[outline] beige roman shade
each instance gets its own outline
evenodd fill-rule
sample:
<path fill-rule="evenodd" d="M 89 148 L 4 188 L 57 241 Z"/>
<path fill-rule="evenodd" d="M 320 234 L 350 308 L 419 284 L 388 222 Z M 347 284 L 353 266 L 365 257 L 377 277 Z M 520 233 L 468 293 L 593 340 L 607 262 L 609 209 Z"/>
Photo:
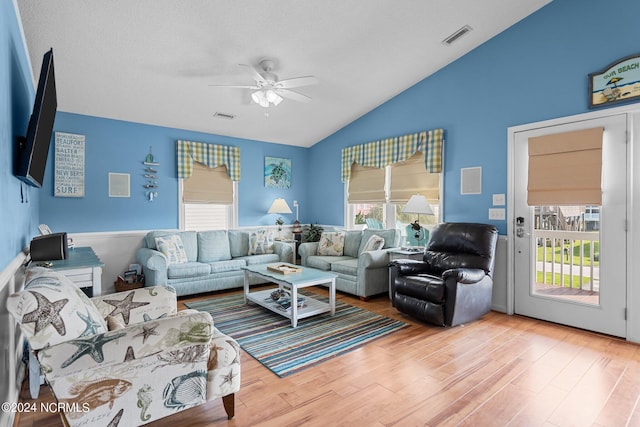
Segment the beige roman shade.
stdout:
<path fill-rule="evenodd" d="M 602 187 L 601 183 L 602 165 L 602 147 L 603 127 L 529 138 L 528 143 L 529 160 L 528 175 L 528 196 L 527 201 L 529 206 L 559 205 L 601 205 L 602 199 Z"/>
<path fill-rule="evenodd" d="M 210 168 L 198 162 L 193 162 L 193 173 L 189 178 L 185 178 L 183 182 L 183 199 L 184 203 L 202 203 L 233 204 L 233 183 L 227 172 L 227 167 L 224 165 L 218 166 L 214 168 Z"/>
<path fill-rule="evenodd" d="M 348 203 L 352 204 L 359 203 L 385 203 L 385 169 L 372 167 L 363 166 L 353 163 L 351 168 L 351 172 L 348 187 Z"/>
<path fill-rule="evenodd" d="M 432 203 L 437 203 L 439 200 L 439 194 L 440 174 L 427 172 L 425 166 L 425 158 L 423 152 L 419 151 L 405 161 L 395 163 L 391 165 L 390 202 L 396 204 L 403 204 L 407 202 L 413 194 L 422 194 Z"/>

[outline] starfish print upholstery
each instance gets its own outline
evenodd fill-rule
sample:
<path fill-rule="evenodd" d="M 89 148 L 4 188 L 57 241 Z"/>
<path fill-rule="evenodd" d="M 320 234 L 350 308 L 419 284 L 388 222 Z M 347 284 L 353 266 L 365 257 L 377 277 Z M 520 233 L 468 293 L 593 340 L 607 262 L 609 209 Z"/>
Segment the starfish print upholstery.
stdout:
<path fill-rule="evenodd" d="M 148 327 L 144 325 L 142 327 L 143 331 L 133 336 L 134 338 L 140 336 L 144 337 L 143 338 L 142 343 L 143 341 L 143 345 L 149 337 L 149 336 L 154 335 L 160 335 L 154 330 L 158 327 L 157 323 L 156 325 L 152 327 Z"/>
<path fill-rule="evenodd" d="M 116 308 L 108 315 L 112 316 L 116 316 L 118 314 L 122 314 L 126 326 L 129 324 L 131 310 L 143 306 L 150 304 L 149 302 L 133 302 L 133 299 L 136 292 L 132 291 L 122 300 L 104 300 L 104 302 L 110 304 Z"/>
<path fill-rule="evenodd" d="M 61 365 L 62 369 L 70 365 L 84 355 L 90 355 L 96 363 L 102 363 L 104 360 L 103 346 L 109 342 L 117 339 L 126 335 L 126 332 L 121 332 L 112 335 L 102 334 L 98 334 L 90 337 L 77 339 L 69 341 L 69 343 L 78 346 L 77 351 Z"/>
<path fill-rule="evenodd" d="M 230 384 L 232 384 L 232 381 L 235 376 L 233 372 L 233 371 L 230 370 L 227 374 L 223 376 L 223 380 L 221 384 L 221 386 L 228 382 Z"/>
<path fill-rule="evenodd" d="M 87 324 L 85 329 L 80 336 L 94 335 L 98 332 L 98 328 L 102 325 L 93 319 L 87 308 L 87 314 L 85 315 L 79 312 L 75 313 Z"/>
<path fill-rule="evenodd" d="M 69 300 L 65 298 L 54 302 L 49 301 L 44 295 L 34 291 L 29 291 L 37 300 L 37 309 L 28 313 L 23 316 L 22 323 L 31 323 L 35 322 L 35 334 L 36 334 L 51 324 L 62 337 L 66 334 L 66 328 L 63 320 L 60 315 L 60 312 Z"/>

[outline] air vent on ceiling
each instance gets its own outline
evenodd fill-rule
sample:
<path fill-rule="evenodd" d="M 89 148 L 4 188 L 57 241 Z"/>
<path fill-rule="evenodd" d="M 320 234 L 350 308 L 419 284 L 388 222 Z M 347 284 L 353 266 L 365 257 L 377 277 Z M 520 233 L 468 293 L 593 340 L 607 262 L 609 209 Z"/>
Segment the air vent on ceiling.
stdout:
<path fill-rule="evenodd" d="M 235 116 L 236 115 L 217 112 L 212 116 L 215 118 L 219 118 L 224 119 L 231 120 L 235 118 Z"/>
<path fill-rule="evenodd" d="M 442 43 L 446 45 L 450 45 L 467 33 L 473 29 L 468 25 L 466 25 L 461 28 L 443 40 Z"/>

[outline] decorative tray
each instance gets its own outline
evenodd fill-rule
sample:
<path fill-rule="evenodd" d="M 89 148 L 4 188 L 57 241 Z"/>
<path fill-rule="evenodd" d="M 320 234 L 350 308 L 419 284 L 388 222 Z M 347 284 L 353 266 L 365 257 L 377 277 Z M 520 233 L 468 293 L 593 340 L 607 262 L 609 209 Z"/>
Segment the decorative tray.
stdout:
<path fill-rule="evenodd" d="M 300 268 L 284 264 L 283 264 L 275 266 L 270 266 L 272 265 L 267 266 L 267 270 L 275 272 L 282 274 L 286 274 L 299 273 L 303 270 Z"/>

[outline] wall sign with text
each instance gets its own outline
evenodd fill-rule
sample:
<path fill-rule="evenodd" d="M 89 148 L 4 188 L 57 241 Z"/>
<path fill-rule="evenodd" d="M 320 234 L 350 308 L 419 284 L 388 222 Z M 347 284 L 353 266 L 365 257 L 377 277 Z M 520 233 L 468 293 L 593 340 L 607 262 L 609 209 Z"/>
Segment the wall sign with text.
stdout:
<path fill-rule="evenodd" d="M 640 55 L 633 55 L 621 59 L 609 65 L 604 69 L 595 73 L 589 74 L 589 108 L 631 101 L 640 97 Z"/>
<path fill-rule="evenodd" d="M 59 197 L 84 197 L 85 189 L 84 181 L 85 171 L 85 136 L 67 133 L 55 132 L 55 153 L 54 164 L 55 168 L 54 187 L 54 196 Z"/>

